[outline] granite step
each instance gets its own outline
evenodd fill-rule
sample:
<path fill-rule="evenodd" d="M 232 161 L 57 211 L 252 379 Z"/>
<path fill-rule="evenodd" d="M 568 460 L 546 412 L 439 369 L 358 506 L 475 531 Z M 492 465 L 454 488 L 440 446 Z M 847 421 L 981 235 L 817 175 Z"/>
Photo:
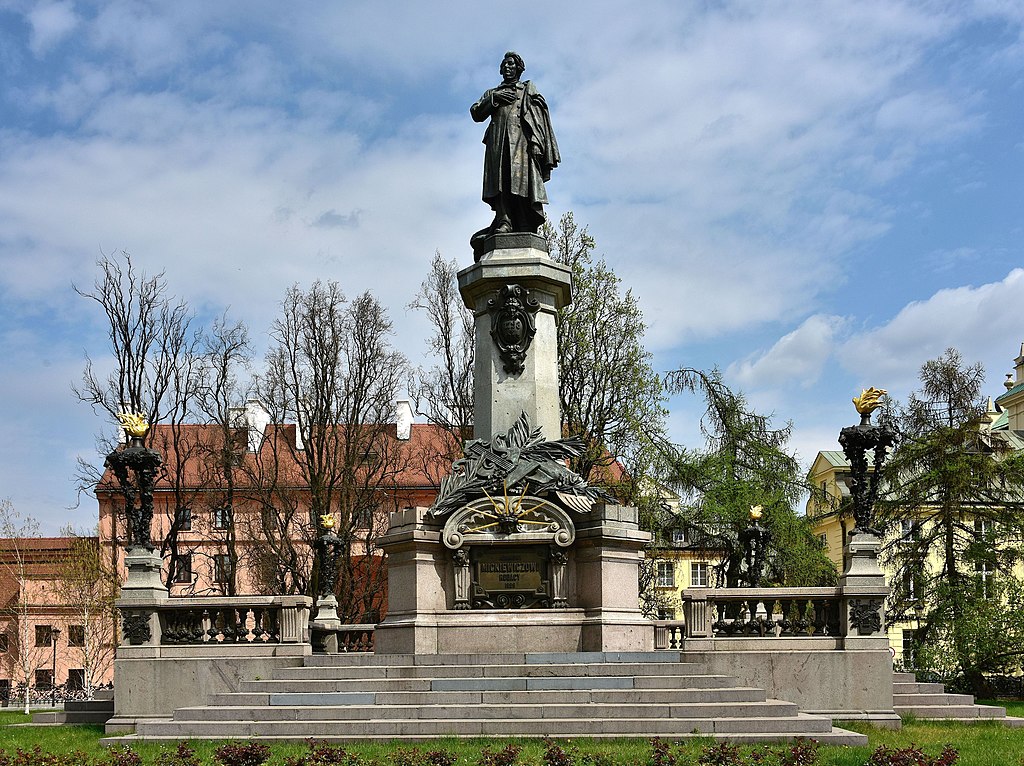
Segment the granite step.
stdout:
<path fill-rule="evenodd" d="M 821 740 L 833 731 L 830 720 L 817 717 L 800 715 L 762 716 L 753 719 L 747 716 L 708 718 L 697 716 L 690 718 L 543 718 L 411 719 L 407 718 L 352 720 L 339 720 L 335 718 L 299 720 L 167 721 L 150 721 L 140 725 L 141 737 L 218 738 L 272 737 L 302 741 L 310 738 L 342 740 L 385 739 L 400 736 L 441 737 L 445 736 L 468 737 L 493 736 L 523 737 L 624 736 L 680 736 L 691 735 L 716 736 L 720 734 L 803 735 Z"/>
<path fill-rule="evenodd" d="M 342 719 L 347 720 L 394 719 L 475 719 L 560 718 L 630 718 L 643 719 L 658 718 L 691 719 L 756 716 L 794 716 L 799 712 L 797 706 L 786 701 L 770 700 L 761 702 L 683 703 L 661 705 L 598 703 L 574 704 L 554 703 L 451 705 L 439 700 L 433 704 L 391 705 L 376 705 L 371 699 L 362 704 L 348 700 L 335 700 L 333 695 L 295 694 L 272 696 L 269 705 L 235 708 L 207 706 L 177 709 L 174 713 L 173 721 L 215 721 L 233 720 L 243 712 L 247 719 L 261 721 Z"/>
<path fill-rule="evenodd" d="M 363 679 L 331 678 L 305 679 L 274 679 L 242 682 L 239 690 L 247 692 L 280 691 L 298 686 L 308 691 L 392 691 L 415 692 L 444 691 L 498 691 L 568 689 L 678 689 L 725 688 L 736 684 L 736 678 L 720 675 L 695 675 L 665 676 L 657 675 L 593 676 L 499 676 L 483 678 L 467 677 L 434 677 Z"/>
<path fill-rule="evenodd" d="M 713 736 L 715 740 L 737 744 L 782 743 L 793 742 L 802 739 L 812 739 L 824 745 L 845 746 L 866 746 L 868 741 L 865 735 L 835 727 L 828 732 L 812 731 L 798 731 L 782 733 L 758 732 L 718 732 L 711 734 L 704 732 L 675 732 L 670 735 L 676 740 L 686 740 Z M 152 734 L 147 736 L 137 735 L 111 736 L 99 741 L 107 746 L 137 743 L 141 741 L 175 743 L 183 738 L 183 734 L 172 734 L 160 735 Z M 639 729 L 625 734 L 616 733 L 586 732 L 585 737 L 596 740 L 624 738 L 649 739 L 666 734 Z M 384 740 L 399 744 L 414 744 L 436 741 L 437 735 L 403 734 L 388 735 Z M 364 741 L 381 741 L 381 737 L 371 736 L 355 737 L 326 734 L 315 739 L 333 744 Z M 235 735 L 266 743 L 281 742 L 297 742 L 296 738 L 288 736 L 282 737 L 254 734 L 250 735 Z M 460 739 L 471 739 L 486 735 L 448 735 Z M 535 739 L 539 736 L 535 731 L 519 737 Z"/>
<path fill-rule="evenodd" d="M 431 666 L 513 665 L 588 664 L 613 663 L 664 663 L 679 664 L 682 654 L 678 651 L 655 651 L 651 652 L 592 652 L 509 654 L 492 653 L 484 654 L 452 654 L 422 655 L 400 654 L 380 655 L 369 653 L 316 654 L 305 658 L 303 664 L 307 667 L 397 666 L 402 665 Z"/>
<path fill-rule="evenodd" d="M 894 704 L 894 710 L 901 716 L 911 716 L 923 719 L 936 719 L 943 720 L 947 719 L 964 720 L 995 719 L 1006 718 L 1006 709 L 1002 707 L 968 704 L 957 705 L 949 704 L 900 704 Z"/>
<path fill-rule="evenodd" d="M 32 724 L 105 724 L 114 714 L 114 702 L 112 697 L 89 700 L 70 700 L 64 703 L 64 709 L 60 710 L 39 712 L 32 715 Z"/>
<path fill-rule="evenodd" d="M 595 737 L 713 736 L 738 742 L 783 741 L 803 736 L 841 744 L 866 744 L 866 736 L 834 728 L 829 717 L 803 715 L 794 703 L 766 698 L 764 690 L 741 685 L 735 677 L 703 673 L 699 665 L 681 662 L 678 652 L 610 653 L 595 652 L 574 654 L 438 656 L 317 655 L 305 659 L 302 666 L 276 669 L 270 678 L 242 681 L 238 692 L 212 695 L 205 704 L 180 708 L 169 719 L 140 721 L 136 736 L 108 740 L 203 738 L 245 738 L 344 741 L 395 739 L 410 741 L 444 736 Z"/>
<path fill-rule="evenodd" d="M 701 667 L 694 663 L 667 662 L 631 663 L 593 663 L 583 664 L 561 663 L 533 664 L 519 663 L 456 665 L 420 665 L 416 664 L 384 665 L 356 665 L 349 667 L 341 665 L 328 665 L 304 666 L 276 669 L 272 677 L 276 680 L 312 680 L 339 677 L 339 669 L 344 669 L 344 677 L 350 679 L 411 678 L 438 677 L 463 678 L 521 676 L 533 677 L 556 676 L 577 676 L 582 677 L 616 675 L 622 676 L 645 675 L 701 675 Z"/>
<path fill-rule="evenodd" d="M 731 685 L 720 688 L 696 687 L 690 688 L 648 689 L 639 694 L 634 690 L 615 690 L 451 691 L 442 694 L 446 704 L 460 705 L 545 703 L 580 704 L 601 703 L 622 704 L 640 701 L 646 704 L 738 702 L 763 702 L 767 698 L 763 689 Z M 260 687 L 241 692 L 214 694 L 207 701 L 208 705 L 235 706 L 257 706 L 269 704 L 271 695 L 294 691 L 293 687 L 274 682 L 248 682 L 245 687 Z M 442 693 L 395 691 L 372 691 L 371 694 L 375 704 L 424 704 L 437 697 Z M 353 699 L 365 699 L 366 690 L 347 691 L 321 686 L 304 685 L 301 690 L 306 693 L 332 693 L 353 695 Z"/>
<path fill-rule="evenodd" d="M 984 720 L 996 721 L 1010 727 L 1017 728 L 1024 726 L 1024 719 L 1008 717 L 1005 708 L 998 706 L 979 705 L 974 702 L 974 697 L 967 694 L 946 693 L 942 683 L 918 682 L 912 673 L 900 672 L 894 673 L 893 694 L 893 710 L 902 717 L 912 717 L 929 720 L 940 720 L 966 722 L 976 722 Z"/>

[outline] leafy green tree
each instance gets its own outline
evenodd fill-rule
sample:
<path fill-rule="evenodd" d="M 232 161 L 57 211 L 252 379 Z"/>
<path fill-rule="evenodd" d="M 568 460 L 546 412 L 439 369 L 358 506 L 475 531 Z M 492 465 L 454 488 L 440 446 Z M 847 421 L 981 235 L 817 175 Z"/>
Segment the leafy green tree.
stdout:
<path fill-rule="evenodd" d="M 887 469 L 887 481 L 878 509 L 879 521 L 896 533 L 883 550 L 883 558 L 894 572 L 889 614 L 890 622 L 913 621 L 921 625 L 916 634 L 920 659 L 949 655 L 947 667 L 964 676 L 978 694 L 987 692 L 983 673 L 1017 666 L 1024 651 L 1024 620 L 1013 604 L 1020 587 L 1013 579 L 1013 571 L 1024 555 L 1024 453 L 1014 451 L 1010 432 L 992 430 L 982 389 L 985 372 L 980 364 L 967 365 L 955 349 L 949 349 L 939 358 L 926 362 L 920 370 L 921 389 L 911 395 L 905 406 L 892 405 L 887 416 L 897 438 Z M 1008 653 L 995 641 L 978 642 L 979 631 L 971 626 L 987 623 L 1011 632 L 1019 649 Z"/>
<path fill-rule="evenodd" d="M 682 491 L 684 499 L 677 525 L 685 530 L 690 544 L 720 554 L 720 563 L 716 566 L 717 584 L 732 587 L 742 584 L 745 572 L 743 533 L 751 526 L 750 507 L 762 506 L 762 524 L 768 532 L 763 574 L 764 582 L 788 586 L 810 586 L 834 583 L 837 573 L 805 519 L 796 515 L 792 508 L 807 489 L 798 463 L 787 447 L 792 425 L 774 429 L 770 417 L 752 411 L 741 393 L 730 391 L 717 369 L 709 373 L 688 367 L 668 373 L 665 384 L 670 391 L 700 393 L 708 404 L 700 425 L 707 442 L 702 449 L 687 449 L 663 443 L 666 482 Z"/>
<path fill-rule="evenodd" d="M 643 338 L 646 327 L 638 301 L 630 289 L 623 291 L 621 280 L 602 258 L 594 258 L 596 243 L 586 227 L 579 227 L 570 211 L 561 217 L 557 227 L 545 225 L 543 232 L 548 241 L 551 258 L 570 267 L 573 280 L 573 303 L 559 311 L 558 352 L 562 433 L 582 436 L 586 446 L 585 454 L 573 461 L 573 469 L 586 479 L 599 483 L 617 480 L 616 491 L 624 502 L 642 504 L 655 488 L 645 469 L 653 459 L 652 445 L 664 438 L 667 412 L 660 378 L 651 365 L 651 354 L 644 349 Z M 626 469 L 623 475 L 606 470 L 616 461 Z"/>

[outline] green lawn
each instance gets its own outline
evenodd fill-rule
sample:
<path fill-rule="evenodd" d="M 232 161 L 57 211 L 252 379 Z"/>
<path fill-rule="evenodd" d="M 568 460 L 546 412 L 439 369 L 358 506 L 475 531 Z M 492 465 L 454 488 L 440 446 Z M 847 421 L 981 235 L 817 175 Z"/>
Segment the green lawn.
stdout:
<path fill-rule="evenodd" d="M 915 743 L 931 755 L 937 755 L 947 742 L 960 749 L 962 766 L 1021 766 L 1024 762 L 1024 729 L 1014 729 L 991 723 L 964 725 L 916 721 L 908 723 L 898 733 L 853 722 L 844 726 L 868 734 L 870 746 L 856 748 L 822 747 L 817 762 L 823 766 L 862 766 L 874 749 L 880 745 L 901 748 Z M 430 756 L 431 751 L 446 751 L 457 757 L 457 763 L 471 766 L 479 762 L 484 748 L 496 751 L 511 743 L 523 748 L 516 763 L 525 766 L 544 766 L 544 743 L 534 740 L 467 740 L 441 739 L 429 743 L 392 745 L 385 742 L 347 745 L 346 749 L 367 766 L 438 766 L 445 760 Z M 30 750 L 37 744 L 44 752 L 65 753 L 80 751 L 86 756 L 76 762 L 85 765 L 91 761 L 106 760 L 107 752 L 98 744 L 103 732 L 99 726 L 37 727 L 10 725 L 24 722 L 26 718 L 19 713 L 0 711 L 0 750 L 12 754 L 17 749 Z M 581 766 L 648 766 L 651 762 L 651 746 L 648 740 L 591 740 L 579 739 L 560 743 L 572 756 L 571 763 Z M 708 741 L 697 741 L 673 748 L 680 756 L 676 766 L 694 764 Z M 283 766 L 286 758 L 306 752 L 305 744 L 272 746 L 273 754 L 266 766 Z M 133 745 L 147 766 L 156 763 L 162 751 L 172 750 L 171 746 L 140 742 Z M 204 763 L 213 764 L 212 751 L 223 743 L 195 742 L 194 747 Z M 1015 703 L 1017 712 L 1024 710 L 1024 703 Z"/>

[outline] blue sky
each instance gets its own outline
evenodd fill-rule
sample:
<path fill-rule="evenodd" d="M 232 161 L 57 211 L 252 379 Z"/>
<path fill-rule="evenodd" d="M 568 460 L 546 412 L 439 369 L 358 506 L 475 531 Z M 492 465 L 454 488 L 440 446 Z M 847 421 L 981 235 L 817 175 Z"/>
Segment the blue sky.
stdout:
<path fill-rule="evenodd" d="M 171 289 L 209 317 L 225 309 L 248 323 L 260 347 L 287 285 L 333 277 L 350 296 L 370 288 L 392 311 L 398 346 L 417 362 L 429 331 L 418 314 L 406 311 L 436 250 L 469 264 L 468 236 L 490 220 L 479 194 L 483 146 L 467 107 L 496 81 L 501 54 L 515 48 L 548 101 L 563 160 L 549 185 L 552 218 L 570 209 L 598 240 L 598 249 L 642 301 L 657 369 L 719 366 L 758 408 L 795 423 L 794 445 L 806 462 L 855 417 L 849 400 L 862 386 L 877 385 L 905 397 L 922 363 L 952 345 L 986 366 L 993 397 L 1024 340 L 1024 107 L 1024 5 L 1017 0 L 906 2 L 658 2 L 516 3 L 501 11 L 480 2 L 60 2 L 0 1 L 0 282 L 0 492 L 54 533 L 65 522 L 86 529 L 94 522 L 94 502 L 72 509 L 75 456 L 98 460 L 91 434 L 110 427 L 70 394 L 87 352 L 102 363 L 105 345 L 101 316 L 71 286 L 91 286 L 99 254 L 127 250 L 148 272 L 165 271 Z M 672 433 L 693 444 L 698 409 L 691 400 L 673 401 Z"/>

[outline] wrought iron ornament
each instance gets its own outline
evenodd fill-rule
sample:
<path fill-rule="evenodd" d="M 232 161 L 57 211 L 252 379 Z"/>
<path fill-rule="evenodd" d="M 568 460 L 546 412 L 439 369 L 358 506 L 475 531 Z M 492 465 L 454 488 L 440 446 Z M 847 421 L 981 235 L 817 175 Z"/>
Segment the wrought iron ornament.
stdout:
<path fill-rule="evenodd" d="M 880 535 L 874 527 L 874 509 L 883 468 L 889 447 L 893 444 L 894 436 L 885 426 L 871 424 L 871 412 L 878 406 L 877 399 L 886 392 L 868 388 L 862 396 L 854 399 L 861 416 L 860 424 L 843 428 L 840 433 L 839 442 L 851 465 L 851 477 L 848 482 L 852 498 L 855 527 L 851 534 L 860 532 Z M 872 392 L 879 392 L 870 403 L 860 404 L 857 400 Z M 867 453 L 872 452 L 874 470 L 869 477 Z"/>
<path fill-rule="evenodd" d="M 880 632 L 882 627 L 882 620 L 881 615 L 882 603 L 881 599 L 853 599 L 850 603 L 850 623 L 857 631 L 859 635 L 869 635 Z"/>
<path fill-rule="evenodd" d="M 517 284 L 510 284 L 502 287 L 487 304 L 491 320 L 490 334 L 498 350 L 506 373 L 518 375 L 524 371 L 526 354 L 536 333 L 535 316 L 541 304 L 531 296 L 528 290 Z"/>
<path fill-rule="evenodd" d="M 129 447 L 111 452 L 104 462 L 117 479 L 125 500 L 125 507 L 128 524 L 127 547 L 143 547 L 150 551 L 156 550 L 151 540 L 151 527 L 154 507 L 153 494 L 157 471 L 162 464 L 162 459 L 159 453 L 144 446 L 142 439 L 147 429 L 138 428 L 134 430 L 126 427 L 130 440 Z"/>
<path fill-rule="evenodd" d="M 125 611 L 122 624 L 124 636 L 131 645 L 138 645 L 148 643 L 152 637 L 149 621 L 150 613 L 145 611 Z"/>

